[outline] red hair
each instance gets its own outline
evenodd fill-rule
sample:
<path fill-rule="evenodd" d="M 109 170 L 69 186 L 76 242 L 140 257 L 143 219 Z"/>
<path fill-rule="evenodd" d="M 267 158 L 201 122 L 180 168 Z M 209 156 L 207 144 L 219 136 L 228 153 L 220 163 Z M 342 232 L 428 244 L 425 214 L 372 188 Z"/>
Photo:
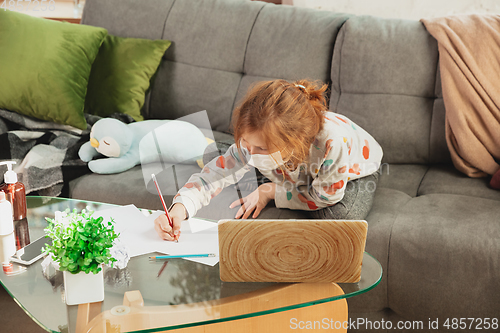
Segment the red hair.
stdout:
<path fill-rule="evenodd" d="M 292 83 L 285 80 L 278 80 L 258 82 L 250 88 L 240 104 L 234 110 L 232 120 L 232 127 L 236 143 L 239 149 L 241 135 L 258 132 L 266 143 L 269 149 L 276 149 L 282 151 L 286 167 L 293 170 L 308 157 L 310 147 L 318 133 L 322 130 L 324 121 L 322 112 L 328 110 L 324 94 L 328 86 L 319 81 L 299 80 Z"/>

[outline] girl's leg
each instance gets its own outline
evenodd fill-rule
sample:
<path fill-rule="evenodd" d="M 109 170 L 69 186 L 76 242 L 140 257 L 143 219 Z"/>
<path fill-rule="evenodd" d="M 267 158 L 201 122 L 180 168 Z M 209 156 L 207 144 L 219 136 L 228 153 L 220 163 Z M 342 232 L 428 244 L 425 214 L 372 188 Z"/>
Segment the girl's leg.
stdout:
<path fill-rule="evenodd" d="M 373 174 L 347 183 L 344 196 L 342 200 L 332 206 L 310 212 L 311 216 L 317 219 L 333 219 L 360 220 L 365 219 L 370 211 L 373 204 L 373 200 L 380 173 L 379 170 Z"/>

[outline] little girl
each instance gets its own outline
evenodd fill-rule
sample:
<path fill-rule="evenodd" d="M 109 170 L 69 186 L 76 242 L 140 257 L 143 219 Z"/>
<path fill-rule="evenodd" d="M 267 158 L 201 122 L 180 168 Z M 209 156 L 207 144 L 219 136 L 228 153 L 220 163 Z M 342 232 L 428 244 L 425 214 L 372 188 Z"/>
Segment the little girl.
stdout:
<path fill-rule="evenodd" d="M 313 217 L 327 219 L 364 219 L 371 207 L 383 153 L 381 147 L 371 135 L 344 116 L 328 111 L 324 95 L 328 86 L 302 79 L 291 84 L 283 79 L 257 83 L 250 89 L 240 105 L 234 110 L 232 120 L 235 142 L 223 156 L 219 156 L 205 165 L 201 173 L 194 174 L 175 196 L 170 211 L 174 227 L 170 228 L 166 216 L 162 215 L 155 220 L 155 229 L 162 239 L 175 240 L 179 239 L 181 221 L 193 216 L 225 187 L 236 183 L 253 167 L 265 177 L 263 183 L 249 195 L 232 203 L 229 208 L 240 207 L 234 218 L 256 218 L 269 201 L 274 200 L 276 207 L 309 211 Z M 363 180 L 365 187 L 359 186 Z"/>

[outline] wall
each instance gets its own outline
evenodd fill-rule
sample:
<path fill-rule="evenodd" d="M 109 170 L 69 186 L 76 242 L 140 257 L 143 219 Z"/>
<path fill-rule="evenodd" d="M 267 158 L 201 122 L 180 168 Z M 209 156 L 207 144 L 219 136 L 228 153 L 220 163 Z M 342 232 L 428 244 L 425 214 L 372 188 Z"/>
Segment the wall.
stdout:
<path fill-rule="evenodd" d="M 429 18 L 457 14 L 481 13 L 500 14 L 500 0 L 282 0 L 283 5 L 284 4 L 330 11 L 348 13 L 359 15 L 369 15 L 386 18 L 398 18 L 416 20 L 423 18 Z"/>

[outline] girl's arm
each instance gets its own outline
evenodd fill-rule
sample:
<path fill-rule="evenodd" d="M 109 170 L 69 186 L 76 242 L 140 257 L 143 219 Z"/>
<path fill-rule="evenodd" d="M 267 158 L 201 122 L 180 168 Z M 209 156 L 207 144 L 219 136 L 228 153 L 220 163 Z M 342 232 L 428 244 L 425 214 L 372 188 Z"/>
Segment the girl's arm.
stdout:
<path fill-rule="evenodd" d="M 187 182 L 179 191 L 174 198 L 172 204 L 179 203 L 183 204 L 186 209 L 189 218 L 194 216 L 198 210 L 204 206 L 208 205 L 211 199 L 220 193 L 222 189 L 239 181 L 243 176 L 247 172 L 251 169 L 239 154 L 235 143 L 229 147 L 225 154 L 214 159 L 205 165 L 201 172 L 192 175 Z"/>
<path fill-rule="evenodd" d="M 284 186 L 277 184 L 275 195 L 275 205 L 279 208 L 284 208 L 304 210 L 315 210 L 333 205 L 343 198 L 346 185 L 350 175 L 349 172 L 354 170 L 349 165 L 348 154 L 349 150 L 346 139 L 338 137 L 331 140 L 330 147 L 326 152 L 319 169 L 317 176 L 311 184 L 294 184 L 286 181 Z"/>

